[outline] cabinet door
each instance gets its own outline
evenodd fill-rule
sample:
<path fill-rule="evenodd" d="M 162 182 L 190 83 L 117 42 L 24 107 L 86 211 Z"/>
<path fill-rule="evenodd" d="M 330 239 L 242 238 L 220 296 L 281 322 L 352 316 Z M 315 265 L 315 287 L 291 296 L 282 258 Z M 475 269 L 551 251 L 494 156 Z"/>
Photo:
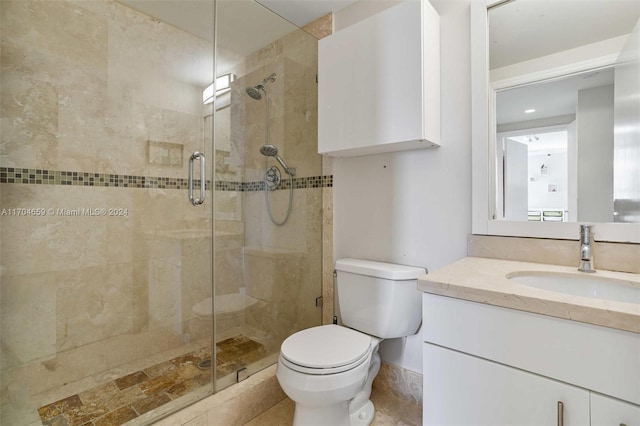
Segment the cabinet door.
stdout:
<path fill-rule="evenodd" d="M 536 426 L 545 425 L 552 426 L 558 424 L 558 400 L 563 403 L 564 426 L 584 426 L 589 424 L 589 391 L 510 367 L 437 346 L 425 342 L 423 357 L 424 396 L 423 407 L 423 425 L 510 426 Z"/>
<path fill-rule="evenodd" d="M 622 425 L 629 426 L 640 426 L 640 406 L 625 402 L 592 392 L 591 395 L 591 426 L 618 426 Z"/>
<path fill-rule="evenodd" d="M 427 0 L 405 1 L 337 32 L 319 41 L 318 59 L 319 63 L 318 120 L 318 153 L 341 157 L 431 147 L 440 143 L 439 16 Z"/>

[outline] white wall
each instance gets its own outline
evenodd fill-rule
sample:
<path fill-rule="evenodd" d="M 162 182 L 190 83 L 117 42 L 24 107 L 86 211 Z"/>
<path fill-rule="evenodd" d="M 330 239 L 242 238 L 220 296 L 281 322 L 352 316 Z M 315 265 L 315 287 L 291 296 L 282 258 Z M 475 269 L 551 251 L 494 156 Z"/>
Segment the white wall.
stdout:
<path fill-rule="evenodd" d="M 431 0 L 441 17 L 441 94 L 441 124 L 442 144 L 441 148 L 351 158 L 335 159 L 333 163 L 334 185 L 334 246 L 335 258 L 352 257 L 426 267 L 432 272 L 466 255 L 466 239 L 471 230 L 471 143 L 469 35 L 469 0 Z M 422 351 L 420 334 L 403 339 L 395 339 L 383 342 L 380 351 L 384 361 L 418 372 L 422 372 Z M 341 22 L 339 12 L 336 16 L 336 24 Z M 373 0 L 360 0 L 363 4 Z"/>
<path fill-rule="evenodd" d="M 528 190 L 528 203 L 529 209 L 560 210 L 568 210 L 568 183 L 567 150 L 555 150 L 553 151 L 542 151 L 530 152 L 528 158 L 528 173 L 529 177 Z M 542 175 L 539 169 L 543 163 L 547 169 L 548 174 Z M 557 192 L 549 192 L 549 184 L 555 184 Z M 535 178 L 532 182 L 531 178 Z"/>
<path fill-rule="evenodd" d="M 334 32 L 337 32 L 358 22 L 366 18 L 381 12 L 399 3 L 402 0 L 360 0 L 339 11 L 339 12 L 334 15 Z"/>

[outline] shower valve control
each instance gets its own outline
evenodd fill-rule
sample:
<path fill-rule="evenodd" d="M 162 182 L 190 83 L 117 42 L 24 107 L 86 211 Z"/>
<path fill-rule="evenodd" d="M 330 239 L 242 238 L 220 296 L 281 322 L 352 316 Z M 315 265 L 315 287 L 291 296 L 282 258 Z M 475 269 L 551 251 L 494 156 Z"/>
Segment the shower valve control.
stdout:
<path fill-rule="evenodd" d="M 277 166 L 273 166 L 265 171 L 265 184 L 269 190 L 273 190 L 279 187 L 281 180 L 281 173 Z"/>

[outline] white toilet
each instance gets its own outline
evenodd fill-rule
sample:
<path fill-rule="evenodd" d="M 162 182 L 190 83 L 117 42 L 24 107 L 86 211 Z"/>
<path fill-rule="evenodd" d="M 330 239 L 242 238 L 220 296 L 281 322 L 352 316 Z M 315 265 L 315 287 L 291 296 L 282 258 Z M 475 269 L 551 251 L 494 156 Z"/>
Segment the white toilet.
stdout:
<path fill-rule="evenodd" d="M 417 288 L 417 277 L 426 274 L 426 269 L 385 263 L 354 259 L 341 259 L 336 262 L 338 298 L 343 325 L 325 325 L 300 331 L 287 338 L 282 344 L 277 369 L 277 378 L 283 390 L 295 403 L 294 426 L 326 426 L 369 425 L 374 418 L 374 406 L 369 399 L 372 383 L 380 368 L 378 345 L 383 339 L 407 336 L 416 333 L 421 321 L 421 298 Z"/>

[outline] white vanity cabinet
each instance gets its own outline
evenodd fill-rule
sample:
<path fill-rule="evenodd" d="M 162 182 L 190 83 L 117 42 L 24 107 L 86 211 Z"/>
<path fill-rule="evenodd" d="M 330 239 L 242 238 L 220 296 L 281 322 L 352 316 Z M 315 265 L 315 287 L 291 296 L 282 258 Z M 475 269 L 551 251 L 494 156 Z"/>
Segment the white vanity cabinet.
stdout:
<path fill-rule="evenodd" d="M 591 408 L 591 426 L 640 426 L 640 406 L 632 404 L 592 392 L 590 404 Z"/>
<path fill-rule="evenodd" d="M 589 424 L 589 392 L 583 389 L 552 380 L 514 368 L 437 346 L 425 343 L 423 355 L 425 368 L 424 376 L 427 383 L 424 392 L 424 425 L 527 426 L 556 425 L 559 411 L 563 413 L 565 426 L 584 426 Z M 437 382 L 439 386 L 431 386 Z"/>
<path fill-rule="evenodd" d="M 427 0 L 402 2 L 319 41 L 318 148 L 320 154 L 338 157 L 345 157 L 438 146 L 440 142 L 440 61 L 439 16 Z"/>
<path fill-rule="evenodd" d="M 564 425 L 640 426 L 640 334 L 480 303 L 426 293 L 423 297 L 423 374 L 424 380 L 423 425 L 559 425 L 558 402 L 562 402 Z"/>

